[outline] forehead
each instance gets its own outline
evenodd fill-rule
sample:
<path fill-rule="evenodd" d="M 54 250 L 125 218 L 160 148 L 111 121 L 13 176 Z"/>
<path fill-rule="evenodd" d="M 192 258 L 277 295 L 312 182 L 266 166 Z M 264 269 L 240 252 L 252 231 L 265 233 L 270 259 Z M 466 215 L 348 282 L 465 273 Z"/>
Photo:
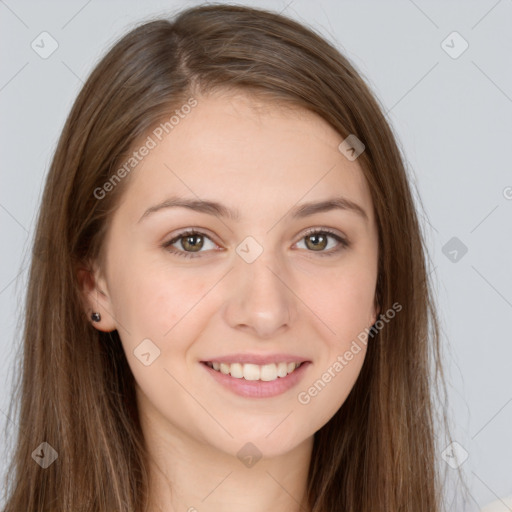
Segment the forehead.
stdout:
<path fill-rule="evenodd" d="M 193 108 L 182 110 L 180 116 L 174 116 L 172 124 L 165 121 L 146 135 L 152 139 L 151 148 L 132 172 L 124 203 L 139 211 L 170 196 L 181 195 L 218 201 L 238 211 L 242 220 L 247 213 L 282 205 L 291 206 L 299 202 L 313 201 L 340 194 L 361 205 L 372 219 L 371 197 L 363 173 L 357 161 L 350 161 L 337 149 L 343 138 L 321 117 L 305 109 L 241 93 L 220 92 L 206 96 L 195 96 L 197 103 Z M 169 120 L 175 112 L 169 112 Z"/>

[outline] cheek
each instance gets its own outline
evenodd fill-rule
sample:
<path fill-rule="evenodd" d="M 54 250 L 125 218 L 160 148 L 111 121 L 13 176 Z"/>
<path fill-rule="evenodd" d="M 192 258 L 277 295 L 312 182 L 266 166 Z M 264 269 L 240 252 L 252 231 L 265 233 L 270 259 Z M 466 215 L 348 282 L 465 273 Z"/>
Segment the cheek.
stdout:
<path fill-rule="evenodd" d="M 195 330 L 201 330 L 201 317 L 206 317 L 205 307 L 209 307 L 208 290 L 215 284 L 215 280 L 206 279 L 178 267 L 172 268 L 160 262 L 150 265 L 133 257 L 132 263 L 128 261 L 115 273 L 113 281 L 117 284 L 113 297 L 114 313 L 120 324 L 124 325 L 129 333 L 124 333 L 123 338 L 130 347 L 138 344 L 142 339 L 149 338 L 163 351 L 172 346 L 174 351 L 180 348 L 175 340 L 192 338 Z"/>
<path fill-rule="evenodd" d="M 330 275 L 321 287 L 317 288 L 314 309 L 334 333 L 326 338 L 328 344 L 326 355 L 318 364 L 311 379 L 298 398 L 298 402 L 320 418 L 321 423 L 327 422 L 345 401 L 353 387 L 359 375 L 365 359 L 367 350 L 367 335 L 373 311 L 377 274 L 376 265 L 371 258 L 360 257 L 351 259 L 335 273 Z"/>
<path fill-rule="evenodd" d="M 119 287 L 115 298 L 116 314 L 121 324 L 125 325 L 128 332 L 119 330 L 124 350 L 135 378 L 141 388 L 153 399 L 168 403 L 170 391 L 177 396 L 182 392 L 177 384 L 164 370 L 170 371 L 181 383 L 187 379 L 186 365 L 182 362 L 186 357 L 188 348 L 203 328 L 202 318 L 207 318 L 204 308 L 207 300 L 199 300 L 207 292 L 204 280 L 191 279 L 184 271 L 147 267 L 142 271 L 134 270 L 130 273 L 126 265 L 123 284 Z M 145 366 L 143 356 L 149 352 L 149 365 Z"/>
<path fill-rule="evenodd" d="M 376 276 L 368 266 L 357 265 L 341 267 L 337 272 L 326 273 L 324 277 L 315 280 L 315 286 L 309 286 L 310 292 L 306 295 L 308 306 L 314 311 L 327 327 L 333 342 L 341 347 L 355 337 L 366 328 L 370 328 L 370 321 L 373 311 L 376 281 Z"/>

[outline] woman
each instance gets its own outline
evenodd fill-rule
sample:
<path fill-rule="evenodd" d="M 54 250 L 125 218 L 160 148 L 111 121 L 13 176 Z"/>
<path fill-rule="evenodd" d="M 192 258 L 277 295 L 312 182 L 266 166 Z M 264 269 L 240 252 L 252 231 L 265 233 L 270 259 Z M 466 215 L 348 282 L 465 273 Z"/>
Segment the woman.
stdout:
<path fill-rule="evenodd" d="M 436 445 L 433 399 L 437 383 L 442 383 L 437 322 L 426 271 L 424 244 L 404 166 L 394 137 L 376 100 L 348 60 L 320 36 L 288 18 L 263 10 L 223 5 L 190 8 L 171 21 L 159 20 L 143 24 L 123 37 L 97 65 L 77 98 L 65 126 L 48 176 L 38 222 L 27 299 L 24 366 L 20 388 L 19 436 L 10 474 L 10 490 L 4 512 L 57 510 L 126 511 L 225 510 L 264 511 L 276 509 L 314 512 L 441 511 L 441 489 L 437 463 L 446 442 Z"/>

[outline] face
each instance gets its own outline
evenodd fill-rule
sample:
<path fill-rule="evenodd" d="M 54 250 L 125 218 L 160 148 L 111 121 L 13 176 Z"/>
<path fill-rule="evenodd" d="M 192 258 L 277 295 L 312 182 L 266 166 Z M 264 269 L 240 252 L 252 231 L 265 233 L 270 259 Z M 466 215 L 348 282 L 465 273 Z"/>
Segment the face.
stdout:
<path fill-rule="evenodd" d="M 343 138 L 321 118 L 307 111 L 285 109 L 253 99 L 241 93 L 220 93 L 197 98 L 197 105 L 161 141 L 151 132 L 155 145 L 132 172 L 104 242 L 104 264 L 94 270 L 95 293 L 88 293 L 90 310 L 101 312 L 102 321 L 94 326 L 105 331 L 118 330 L 136 385 L 139 412 L 162 437 L 186 439 L 234 456 L 249 441 L 268 457 L 281 454 L 308 440 L 335 414 L 350 392 L 358 376 L 366 354 L 366 345 L 352 343 L 376 320 L 375 295 L 377 277 L 378 237 L 370 193 L 357 160 L 351 162 L 337 149 Z M 338 207 L 324 208 L 310 206 L 327 201 L 338 201 Z"/>

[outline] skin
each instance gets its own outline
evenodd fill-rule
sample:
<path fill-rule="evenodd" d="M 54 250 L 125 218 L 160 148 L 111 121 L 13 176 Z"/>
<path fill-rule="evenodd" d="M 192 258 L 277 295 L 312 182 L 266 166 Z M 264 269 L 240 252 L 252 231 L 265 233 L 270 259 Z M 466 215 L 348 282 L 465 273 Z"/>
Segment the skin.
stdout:
<path fill-rule="evenodd" d="M 359 374 L 366 354 L 366 346 L 306 405 L 297 401 L 298 392 L 307 390 L 348 349 L 356 336 L 374 323 L 379 312 L 375 302 L 378 253 L 378 236 L 370 193 L 357 160 L 351 162 L 337 149 L 343 138 L 323 119 L 307 110 L 286 108 L 231 91 L 196 97 L 198 104 L 133 170 L 104 242 L 104 265 L 97 265 L 82 287 L 88 310 L 101 312 L 102 320 L 93 326 L 105 332 L 117 329 L 136 382 L 137 400 L 145 439 L 152 458 L 151 510 L 209 511 L 242 510 L 249 512 L 306 510 L 305 491 L 315 432 L 328 422 L 346 399 Z M 286 393 L 270 398 L 243 398 L 220 386 L 199 361 L 238 352 L 265 354 L 286 352 L 300 355 L 311 362 L 300 382 Z M 240 212 L 239 222 L 183 208 L 165 208 L 141 218 L 146 210 L 174 195 L 217 201 Z M 342 196 L 360 205 L 367 212 L 368 220 L 347 209 L 322 212 L 300 219 L 291 219 L 290 210 L 298 204 Z M 160 349 L 160 355 L 147 367 L 134 355 L 134 349 L 148 337 Z M 249 235 L 264 249 L 260 256 L 250 264 L 236 253 L 237 246 Z M 313 236 L 304 234 L 308 228 L 330 228 L 351 243 L 346 249 L 330 236 L 315 249 Z M 264 455 L 254 466 L 248 468 L 236 457 L 239 450 L 249 441 Z M 184 236 L 167 249 L 161 245 L 192 226 L 206 235 L 192 240 L 202 248 L 194 253 Z M 198 256 L 189 259 L 169 252 L 173 249 Z M 322 256 L 340 246 L 340 251 Z"/>

